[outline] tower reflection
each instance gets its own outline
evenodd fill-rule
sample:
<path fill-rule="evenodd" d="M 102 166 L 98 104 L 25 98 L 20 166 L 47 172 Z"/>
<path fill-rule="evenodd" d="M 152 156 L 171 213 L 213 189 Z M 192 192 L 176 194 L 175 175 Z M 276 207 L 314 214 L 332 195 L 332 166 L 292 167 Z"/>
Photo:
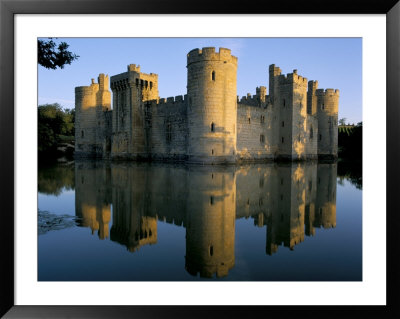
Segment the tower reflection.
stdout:
<path fill-rule="evenodd" d="M 280 164 L 274 163 L 238 167 L 228 166 L 182 166 L 129 163 L 103 163 L 83 162 L 76 164 L 76 214 L 81 219 L 80 226 L 89 227 L 103 239 L 109 236 L 109 226 L 111 222 L 110 239 L 127 247 L 130 252 L 137 251 L 140 247 L 158 243 L 157 222 L 165 222 L 186 228 L 186 245 L 185 268 L 189 274 L 203 277 L 226 276 L 235 265 L 235 220 L 242 218 L 253 218 L 255 226 L 262 227 L 266 226 L 266 254 L 271 255 L 278 251 L 279 245 L 292 249 L 305 240 L 305 236 L 315 236 L 317 227 L 331 228 L 336 226 L 336 185 L 337 169 L 336 164 L 326 164 L 313 162 Z"/>

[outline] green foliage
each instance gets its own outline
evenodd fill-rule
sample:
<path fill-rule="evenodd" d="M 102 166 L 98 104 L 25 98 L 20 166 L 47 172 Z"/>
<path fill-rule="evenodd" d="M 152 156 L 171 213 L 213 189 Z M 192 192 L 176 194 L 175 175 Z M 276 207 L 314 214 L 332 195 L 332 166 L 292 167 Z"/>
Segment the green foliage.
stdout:
<path fill-rule="evenodd" d="M 38 171 L 38 189 L 39 193 L 58 196 L 62 191 L 64 189 L 69 190 L 73 190 L 75 187 L 75 175 L 74 166 L 62 165 L 55 165 L 57 166 L 41 167 Z"/>
<path fill-rule="evenodd" d="M 57 67 L 63 69 L 66 64 L 70 64 L 75 60 L 79 59 L 79 56 L 67 50 L 69 46 L 66 42 L 62 42 L 57 45 L 50 37 L 48 41 L 38 40 L 38 63 L 42 66 L 48 69 L 57 69 Z"/>
<path fill-rule="evenodd" d="M 69 143 L 73 144 L 74 138 L 74 131 L 75 111 L 67 109 L 63 110 L 59 103 L 39 105 L 38 110 L 38 147 L 39 155 L 55 155 L 58 147 L 60 143 Z"/>
<path fill-rule="evenodd" d="M 337 170 L 338 182 L 340 185 L 344 185 L 344 180 L 348 181 L 352 184 L 358 189 L 362 189 L 362 161 L 355 161 L 353 160 L 349 161 L 343 160 L 345 161 L 339 161 Z"/>
<path fill-rule="evenodd" d="M 343 125 L 338 127 L 338 137 L 339 157 L 344 158 L 362 160 L 362 122 L 360 122 L 356 125 Z"/>

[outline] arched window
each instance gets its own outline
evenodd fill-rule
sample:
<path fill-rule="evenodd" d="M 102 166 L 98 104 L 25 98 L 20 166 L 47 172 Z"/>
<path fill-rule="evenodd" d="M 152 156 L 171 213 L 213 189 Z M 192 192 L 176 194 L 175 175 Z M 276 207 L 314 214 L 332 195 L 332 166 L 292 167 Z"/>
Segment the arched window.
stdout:
<path fill-rule="evenodd" d="M 215 81 L 215 71 L 212 71 L 212 81 Z"/>
<path fill-rule="evenodd" d="M 171 124 L 169 123 L 167 123 L 166 128 L 166 142 L 169 144 L 171 142 L 172 138 L 172 131 Z"/>
<path fill-rule="evenodd" d="M 214 132 L 215 130 L 215 123 L 211 123 L 211 132 Z"/>
<path fill-rule="evenodd" d="M 84 131 L 82 129 L 81 133 L 81 137 L 84 138 Z"/>

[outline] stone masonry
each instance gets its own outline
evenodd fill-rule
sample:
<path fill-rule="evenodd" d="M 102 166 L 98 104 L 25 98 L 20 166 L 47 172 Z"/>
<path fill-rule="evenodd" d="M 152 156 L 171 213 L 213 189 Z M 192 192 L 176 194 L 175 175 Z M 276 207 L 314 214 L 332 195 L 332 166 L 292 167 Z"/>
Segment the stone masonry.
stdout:
<path fill-rule="evenodd" d="M 231 163 L 247 161 L 327 159 L 335 160 L 337 156 L 338 132 L 338 110 L 339 90 L 329 89 L 318 89 L 318 81 L 308 81 L 295 71 L 282 76 L 280 68 L 272 64 L 269 68 L 269 96 L 265 86 L 256 87 L 256 95 L 248 94 L 240 99 L 237 95 L 237 58 L 231 55 L 231 50 L 221 47 L 218 52 L 212 47 L 194 49 L 187 54 L 187 93 L 183 96 L 160 98 L 158 94 L 158 75 L 153 73 L 148 74 L 140 72 L 140 67 L 134 64 L 128 65 L 126 72 L 111 77 L 112 109 L 108 75 L 100 74 L 96 84 L 93 79 L 91 86 L 75 87 L 76 120 L 75 125 L 75 157 L 90 157 L 110 159 L 180 161 L 199 163 Z"/>

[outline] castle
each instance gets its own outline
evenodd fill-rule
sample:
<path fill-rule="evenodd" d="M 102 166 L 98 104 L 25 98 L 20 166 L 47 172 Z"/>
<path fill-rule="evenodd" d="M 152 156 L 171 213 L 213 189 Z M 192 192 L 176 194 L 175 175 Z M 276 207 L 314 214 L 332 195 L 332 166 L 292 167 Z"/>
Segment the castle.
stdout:
<path fill-rule="evenodd" d="M 336 159 L 338 144 L 338 110 L 339 90 L 327 89 L 318 89 L 318 81 L 310 81 L 297 74 L 297 70 L 282 76 L 280 68 L 272 64 L 269 68 L 269 96 L 265 86 L 256 87 L 256 95 L 248 95 L 240 99 L 237 96 L 237 57 L 231 55 L 231 50 L 221 47 L 218 53 L 212 46 L 207 48 L 191 50 L 187 55 L 187 95 L 159 99 L 158 86 L 158 75 L 153 73 L 147 74 L 140 72 L 140 66 L 129 64 L 126 72 L 111 77 L 113 107 L 111 111 L 111 95 L 108 75 L 100 74 L 97 83 L 93 80 L 90 86 L 75 87 L 75 156 L 118 159 L 147 160 L 166 160 L 205 163 L 233 163 L 243 161 L 327 159 Z"/>

